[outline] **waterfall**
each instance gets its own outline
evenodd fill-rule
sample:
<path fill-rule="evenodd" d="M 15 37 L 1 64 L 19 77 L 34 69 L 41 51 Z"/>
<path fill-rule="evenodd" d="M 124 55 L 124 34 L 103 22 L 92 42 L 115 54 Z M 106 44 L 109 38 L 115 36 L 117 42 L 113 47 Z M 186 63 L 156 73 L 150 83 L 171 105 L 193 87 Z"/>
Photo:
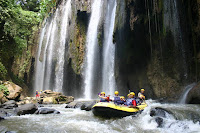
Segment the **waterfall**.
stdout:
<path fill-rule="evenodd" d="M 105 22 L 104 27 L 104 35 L 103 52 L 103 80 L 102 78 L 103 84 L 103 91 L 104 91 L 109 94 L 114 94 L 115 86 L 115 77 L 114 73 L 115 65 L 115 44 L 113 44 L 113 35 L 115 20 L 115 16 L 117 3 L 116 0 L 109 0 L 107 6 L 107 10 Z"/>
<path fill-rule="evenodd" d="M 92 11 L 90 20 L 87 33 L 86 44 L 86 55 L 85 64 L 84 81 L 84 95 L 86 99 L 91 99 L 92 95 L 93 75 L 94 77 L 93 73 L 95 61 L 95 57 L 97 50 L 97 45 L 98 47 L 97 40 L 98 27 L 99 23 L 101 14 L 102 0 L 94 0 L 93 4 L 92 5 Z"/>
<path fill-rule="evenodd" d="M 48 45 L 46 50 L 47 54 L 46 53 L 47 57 L 46 55 L 47 61 L 47 63 L 45 67 L 47 69 L 45 75 L 45 85 L 44 83 L 45 87 L 43 88 L 48 89 L 46 88 L 50 89 L 53 87 L 51 86 L 50 85 L 51 81 L 52 83 L 51 77 L 52 71 L 53 55 L 54 54 L 53 51 L 55 47 L 54 47 L 56 43 L 55 41 L 54 43 L 55 39 L 55 34 L 57 26 L 56 19 L 57 19 L 58 11 L 58 9 L 55 14 L 55 16 L 52 22 L 52 27 L 49 40 L 47 41 L 50 41 L 46 43 L 49 43 L 46 45 Z"/>
<path fill-rule="evenodd" d="M 62 90 L 63 84 L 63 79 L 64 63 L 65 59 L 64 61 L 65 49 L 66 39 L 69 20 L 69 17 L 71 14 L 70 15 L 71 11 L 71 0 L 68 0 L 66 5 L 64 9 L 64 14 L 61 26 L 62 27 L 61 30 L 60 34 L 61 38 L 60 41 L 60 45 L 57 52 L 58 53 L 57 60 L 58 61 L 57 66 L 58 70 L 56 72 L 56 78 L 55 87 L 55 91 L 60 91 L 61 88 Z"/>
<path fill-rule="evenodd" d="M 41 29 L 40 38 L 38 49 L 38 51 L 36 59 L 37 60 L 36 65 L 36 71 L 35 76 L 36 78 L 34 84 L 34 86 L 35 92 L 37 88 L 41 88 L 40 89 L 44 87 L 42 87 L 43 85 L 43 77 L 45 76 L 41 75 L 42 71 L 41 67 L 42 69 L 43 67 L 43 63 L 39 60 L 40 56 L 42 43 L 43 41 L 44 35 L 46 28 L 46 24 L 45 27 L 44 27 Z"/>
<path fill-rule="evenodd" d="M 64 60 L 65 54 L 65 49 L 67 45 L 67 39 L 68 33 L 67 35 L 68 29 L 69 21 L 71 14 L 71 0 L 67 0 L 67 2 L 63 1 L 60 7 L 56 9 L 55 13 L 49 21 L 47 21 L 40 35 L 40 39 L 37 57 L 36 62 L 35 81 L 34 86 L 34 90 L 46 90 L 48 89 L 59 92 L 62 92 L 63 86 L 64 65 L 65 59 Z"/>
<path fill-rule="evenodd" d="M 186 104 L 187 96 L 190 91 L 196 84 L 197 83 L 193 83 L 189 85 L 185 87 L 185 88 L 184 92 L 179 101 L 179 103 L 184 104 Z"/>

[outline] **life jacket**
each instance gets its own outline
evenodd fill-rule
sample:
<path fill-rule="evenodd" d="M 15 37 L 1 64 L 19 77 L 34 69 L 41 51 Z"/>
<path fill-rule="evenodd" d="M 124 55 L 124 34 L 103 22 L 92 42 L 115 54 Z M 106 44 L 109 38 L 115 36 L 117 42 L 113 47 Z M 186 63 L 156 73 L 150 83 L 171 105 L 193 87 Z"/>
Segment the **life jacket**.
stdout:
<path fill-rule="evenodd" d="M 109 102 L 109 96 L 108 98 L 107 96 L 108 100 L 102 98 L 101 97 L 100 102 Z"/>
<path fill-rule="evenodd" d="M 138 104 L 137 100 L 135 99 L 137 98 L 128 98 L 126 101 L 126 105 L 128 106 L 133 105 L 132 102 L 134 99 L 136 102 L 136 104 Z"/>
<path fill-rule="evenodd" d="M 121 101 L 117 101 L 117 104 L 120 105 L 121 104 L 125 104 L 125 101 L 119 100 Z"/>
<path fill-rule="evenodd" d="M 128 106 L 132 105 L 132 102 L 133 98 L 128 98 L 126 101 L 126 105 Z"/>
<path fill-rule="evenodd" d="M 121 101 L 121 100 L 119 96 L 115 96 L 114 99 L 114 103 L 117 104 Z"/>

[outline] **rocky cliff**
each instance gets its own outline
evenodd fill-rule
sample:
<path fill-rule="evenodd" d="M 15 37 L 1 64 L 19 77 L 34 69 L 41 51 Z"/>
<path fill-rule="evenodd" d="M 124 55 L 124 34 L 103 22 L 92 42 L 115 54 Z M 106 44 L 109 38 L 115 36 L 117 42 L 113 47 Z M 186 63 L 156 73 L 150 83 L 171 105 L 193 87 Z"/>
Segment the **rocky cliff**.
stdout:
<path fill-rule="evenodd" d="M 174 101 L 179 98 L 178 94 L 182 92 L 185 85 L 198 81 L 200 77 L 200 73 L 199 69 L 200 64 L 199 60 L 200 56 L 199 33 L 199 16 L 200 2 L 196 0 L 195 1 L 177 0 L 123 0 L 117 0 L 117 7 L 115 25 L 115 29 L 113 37 L 113 41 L 116 46 L 115 76 L 117 83 L 117 88 L 124 96 L 130 90 L 137 92 L 142 88 L 146 88 L 147 98 L 153 98 L 164 99 L 170 101 Z M 82 73 L 85 54 L 86 34 L 90 16 L 92 0 L 76 0 L 72 2 L 72 17 L 70 21 L 70 28 L 69 47 L 66 55 L 65 70 L 64 86 L 65 90 L 70 95 L 82 90 Z M 38 36 L 39 32 L 35 32 L 32 42 L 22 56 L 13 58 L 11 73 L 13 73 L 13 79 L 16 77 L 22 79 L 25 84 L 31 88 L 32 79 L 34 79 L 33 75 L 35 59 L 38 41 Z M 102 29 L 100 25 L 98 39 L 101 53 L 102 37 Z M 75 96 L 79 97 L 80 93 Z"/>

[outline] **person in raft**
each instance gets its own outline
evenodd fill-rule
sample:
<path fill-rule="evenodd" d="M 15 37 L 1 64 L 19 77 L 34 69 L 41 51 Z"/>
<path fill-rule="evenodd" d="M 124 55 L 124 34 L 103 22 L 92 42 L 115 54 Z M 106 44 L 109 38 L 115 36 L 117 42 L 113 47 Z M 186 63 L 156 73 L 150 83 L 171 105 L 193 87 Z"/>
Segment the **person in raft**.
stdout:
<path fill-rule="evenodd" d="M 138 94 L 138 98 L 142 99 L 140 100 L 145 100 L 145 95 L 144 94 L 145 90 L 142 88 L 140 92 Z"/>
<path fill-rule="evenodd" d="M 113 93 L 115 94 L 114 98 L 113 102 L 114 100 L 114 104 L 120 104 L 121 100 L 120 99 L 119 93 L 120 92 L 116 91 Z"/>
<path fill-rule="evenodd" d="M 120 98 L 120 102 L 119 100 L 117 104 L 120 105 L 125 105 L 126 101 L 124 96 L 121 96 Z"/>
<path fill-rule="evenodd" d="M 132 108 L 136 108 L 137 104 L 135 96 L 135 93 L 134 92 L 130 92 L 127 100 L 126 101 L 126 105 L 131 108 L 132 106 Z"/>
<path fill-rule="evenodd" d="M 106 96 L 105 97 L 105 92 L 101 92 L 99 96 L 100 98 L 100 102 L 109 102 L 110 101 L 110 97 L 109 99 L 110 95 Z"/>
<path fill-rule="evenodd" d="M 40 97 L 39 94 L 38 90 L 36 90 L 36 98 L 39 98 Z"/>

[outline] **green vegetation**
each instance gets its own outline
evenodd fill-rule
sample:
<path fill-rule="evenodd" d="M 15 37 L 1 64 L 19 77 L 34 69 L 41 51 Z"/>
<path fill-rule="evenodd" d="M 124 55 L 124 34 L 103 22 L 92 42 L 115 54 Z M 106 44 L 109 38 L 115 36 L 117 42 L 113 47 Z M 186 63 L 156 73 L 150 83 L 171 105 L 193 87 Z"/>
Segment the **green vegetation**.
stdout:
<path fill-rule="evenodd" d="M 15 58 L 13 57 L 19 57 L 27 50 L 28 46 L 29 45 L 33 45 L 33 38 L 34 34 L 38 29 L 39 25 L 43 20 L 44 17 L 48 16 L 49 12 L 56 8 L 56 4 L 58 0 L 1 0 L 0 3 L 0 57 L 0 79 L 3 80 L 13 76 L 10 73 L 11 66 Z M 20 66 L 20 72 L 24 72 L 26 67 L 29 63 L 31 55 L 29 51 L 25 54 L 27 55 L 26 60 L 23 66 Z"/>
<path fill-rule="evenodd" d="M 0 62 L 0 80 L 5 79 L 7 74 L 7 71 L 4 65 Z"/>
<path fill-rule="evenodd" d="M 0 85 L 0 91 L 2 91 L 6 97 L 7 96 L 9 95 L 9 91 L 7 87 L 3 85 Z"/>
<path fill-rule="evenodd" d="M 39 10 L 41 18 L 43 18 L 49 14 L 51 12 L 52 13 L 55 8 L 56 10 L 57 0 L 41 0 L 40 3 L 40 12 Z"/>

